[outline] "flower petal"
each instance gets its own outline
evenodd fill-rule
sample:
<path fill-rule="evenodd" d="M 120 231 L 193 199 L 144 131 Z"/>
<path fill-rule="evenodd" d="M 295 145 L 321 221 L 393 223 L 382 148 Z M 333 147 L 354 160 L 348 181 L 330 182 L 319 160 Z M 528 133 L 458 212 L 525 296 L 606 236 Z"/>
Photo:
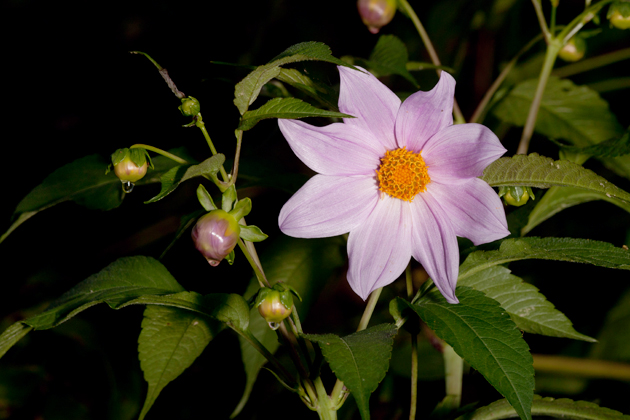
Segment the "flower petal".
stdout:
<path fill-rule="evenodd" d="M 427 191 L 437 201 L 450 221 L 457 236 L 468 238 L 476 245 L 491 242 L 509 235 L 506 218 L 502 202 L 495 191 L 484 181 L 477 178 L 472 178 L 466 183 L 446 185 L 432 182 L 427 187 Z"/>
<path fill-rule="evenodd" d="M 352 115 L 357 118 L 344 118 L 344 123 L 351 126 L 359 127 L 371 133 L 388 151 L 397 148 L 394 133 L 394 129 L 396 117 L 401 101 L 392 91 L 366 70 L 362 72 L 339 66 L 341 85 L 338 105 L 340 112 Z"/>
<path fill-rule="evenodd" d="M 443 71 L 439 81 L 431 91 L 419 91 L 408 97 L 401 106 L 396 119 L 396 139 L 399 147 L 405 147 L 409 150 L 416 152 L 422 151 L 428 139 L 441 130 L 453 124 L 453 118 L 452 114 L 454 98 L 455 80 L 451 75 Z"/>
<path fill-rule="evenodd" d="M 385 195 L 378 202 L 369 216 L 355 229 L 350 232 L 348 243 L 349 267 L 347 276 L 350 286 L 362 299 L 366 300 L 371 292 L 377 288 L 386 286 L 396 280 L 405 269 L 411 257 L 411 217 L 408 203 Z"/>
<path fill-rule="evenodd" d="M 334 236 L 349 232 L 364 221 L 378 202 L 378 190 L 373 176 L 360 176 L 354 177 L 315 175 L 282 207 L 279 217 L 279 224 L 281 231 L 290 236 L 304 238 L 317 238 Z"/>
<path fill-rule="evenodd" d="M 313 126 L 297 120 L 279 119 L 278 123 L 283 135 L 298 158 L 314 171 L 326 175 L 373 175 L 380 162 L 379 157 L 385 153 L 385 149 L 371 133 L 356 127 L 341 123 L 336 123 L 323 127 Z"/>
<path fill-rule="evenodd" d="M 459 251 L 455 233 L 451 224 L 446 215 L 434 197 L 428 191 L 417 196 L 411 204 L 411 213 L 413 222 L 412 237 L 412 256 L 421 263 L 440 291 L 449 303 L 458 303 L 455 293 L 459 267 Z"/>
<path fill-rule="evenodd" d="M 436 181 L 443 183 L 454 183 L 482 175 L 484 170 L 489 164 L 497 159 L 506 152 L 496 135 L 488 128 L 479 124 L 470 123 L 451 126 L 442 130 L 432 137 L 425 145 L 422 155 L 428 167 L 429 176 Z"/>

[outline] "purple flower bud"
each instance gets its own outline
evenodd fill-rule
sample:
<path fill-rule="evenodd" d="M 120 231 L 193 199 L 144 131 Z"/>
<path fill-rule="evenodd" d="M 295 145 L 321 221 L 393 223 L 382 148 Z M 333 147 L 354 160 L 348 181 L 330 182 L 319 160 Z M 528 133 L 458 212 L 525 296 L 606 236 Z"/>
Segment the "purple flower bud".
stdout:
<path fill-rule="evenodd" d="M 389 23 L 393 18 L 396 11 L 396 0 L 358 0 L 357 5 L 359 13 L 363 22 L 368 28 L 371 33 L 375 34 L 379 32 L 380 28 Z"/>
<path fill-rule="evenodd" d="M 211 266 L 217 266 L 234 248 L 239 238 L 240 232 L 240 226 L 233 216 L 222 210 L 213 210 L 199 219 L 194 227 L 192 231 L 192 238 L 196 247 L 208 261 Z"/>

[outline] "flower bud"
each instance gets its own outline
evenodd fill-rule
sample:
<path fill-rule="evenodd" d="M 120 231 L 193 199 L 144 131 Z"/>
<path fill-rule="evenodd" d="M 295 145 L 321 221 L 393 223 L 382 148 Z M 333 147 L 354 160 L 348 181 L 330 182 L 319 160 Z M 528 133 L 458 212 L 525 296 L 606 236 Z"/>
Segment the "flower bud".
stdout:
<path fill-rule="evenodd" d="M 379 32 L 380 28 L 388 24 L 394 17 L 396 10 L 396 0 L 358 0 L 357 5 L 359 13 L 363 22 L 368 28 L 371 33 L 375 34 Z"/>
<path fill-rule="evenodd" d="M 240 226 L 236 220 L 229 214 L 222 210 L 218 209 L 210 212 L 199 219 L 193 229 L 191 235 L 196 247 L 208 261 L 211 266 L 217 266 L 234 248 L 238 241 L 240 232 Z"/>
<path fill-rule="evenodd" d="M 533 192 L 530 187 L 516 187 L 513 186 L 509 187 L 500 187 L 499 192 L 499 196 L 503 198 L 506 204 L 514 206 L 519 207 L 527 203 L 530 198 L 535 199 Z"/>
<path fill-rule="evenodd" d="M 630 2 L 624 1 L 618 1 L 611 5 L 608 11 L 607 16 L 611 25 L 619 29 L 626 29 L 630 28 Z"/>
<path fill-rule="evenodd" d="M 278 283 L 271 288 L 261 288 L 259 292 L 255 303 L 261 316 L 267 321 L 270 327 L 275 330 L 279 327 L 280 323 L 292 313 L 293 299 L 290 289 L 285 288 L 282 284 Z"/>
<path fill-rule="evenodd" d="M 111 160 L 114 168 L 114 172 L 121 181 L 126 192 L 130 192 L 133 188 L 133 184 L 145 176 L 147 172 L 148 166 L 152 166 L 150 159 L 147 159 L 147 153 L 145 149 L 137 148 L 132 149 L 124 148 L 123 149 L 119 149 L 111 155 Z"/>
<path fill-rule="evenodd" d="M 182 104 L 178 108 L 184 116 L 191 116 L 193 117 L 200 113 L 200 103 L 196 98 L 192 97 L 186 97 L 181 99 Z"/>
<path fill-rule="evenodd" d="M 147 172 L 148 166 L 146 161 L 142 166 L 136 165 L 129 157 L 125 157 L 120 163 L 114 165 L 114 172 L 118 178 L 122 181 L 128 181 L 133 183 L 139 180 L 144 177 Z"/>
<path fill-rule="evenodd" d="M 578 61 L 584 57 L 586 49 L 586 43 L 582 37 L 575 36 L 569 40 L 559 52 L 558 56 L 565 61 L 572 62 Z"/>

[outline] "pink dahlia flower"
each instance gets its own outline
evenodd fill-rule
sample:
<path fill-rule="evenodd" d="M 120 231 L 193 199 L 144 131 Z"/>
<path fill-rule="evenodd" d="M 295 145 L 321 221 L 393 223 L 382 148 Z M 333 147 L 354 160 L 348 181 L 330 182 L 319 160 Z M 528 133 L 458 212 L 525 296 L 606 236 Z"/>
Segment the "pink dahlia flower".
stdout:
<path fill-rule="evenodd" d="M 452 125 L 455 79 L 444 71 L 438 83 L 430 92 L 419 91 L 403 101 L 371 74 L 339 67 L 341 80 L 339 110 L 354 117 L 321 128 L 296 120 L 279 120 L 279 127 L 295 154 L 316 173 L 283 207 L 279 216 L 279 227 L 286 235 L 305 238 L 331 237 L 349 232 L 348 246 L 349 266 L 347 277 L 352 288 L 364 301 L 373 290 L 390 284 L 400 276 L 413 256 L 422 265 L 448 302 L 458 303 L 455 293 L 459 267 L 459 252 L 456 236 L 467 237 L 476 245 L 493 241 L 509 235 L 506 219 L 501 200 L 489 185 L 478 178 L 486 167 L 506 151 L 491 130 L 479 124 Z"/>

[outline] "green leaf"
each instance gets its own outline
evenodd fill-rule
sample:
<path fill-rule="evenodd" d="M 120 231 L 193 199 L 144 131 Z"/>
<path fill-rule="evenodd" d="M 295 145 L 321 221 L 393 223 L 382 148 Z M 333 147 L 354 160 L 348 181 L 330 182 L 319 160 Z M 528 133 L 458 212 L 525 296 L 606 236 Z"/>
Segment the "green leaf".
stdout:
<path fill-rule="evenodd" d="M 630 270 L 630 250 L 616 247 L 609 243 L 584 239 L 562 238 L 542 238 L 528 237 L 530 238 L 509 239 L 502 242 L 498 251 L 478 251 L 471 253 L 460 267 L 459 281 L 489 267 L 519 260 L 535 259 L 552 260 L 584 263 L 609 268 Z"/>
<path fill-rule="evenodd" d="M 334 111 L 338 111 L 337 102 L 338 100 L 338 96 L 332 88 L 325 84 L 317 82 L 296 69 L 288 69 L 282 68 L 276 79 L 297 89 L 319 102 L 324 106 Z"/>
<path fill-rule="evenodd" d="M 217 154 L 197 165 L 184 165 L 174 167 L 164 174 L 160 180 L 162 184 L 161 190 L 159 194 L 144 203 L 147 204 L 152 203 L 160 200 L 172 192 L 178 187 L 180 183 L 197 176 L 208 176 L 213 177 L 220 169 L 225 159 L 224 154 Z"/>
<path fill-rule="evenodd" d="M 367 62 L 368 66 L 381 76 L 386 76 L 392 74 L 400 75 L 417 87 L 419 86 L 416 80 L 407 69 L 408 55 L 407 49 L 405 45 L 400 39 L 393 35 L 381 35 Z"/>
<path fill-rule="evenodd" d="M 482 177 L 492 187 L 507 186 L 527 186 L 539 188 L 549 188 L 553 186 L 576 187 L 589 191 L 603 194 L 610 198 L 616 198 L 630 203 L 630 194 L 610 183 L 606 180 L 593 172 L 571 161 L 562 160 L 558 161 L 533 153 L 529 155 L 519 155 L 501 158 L 493 162 L 486 168 Z"/>
<path fill-rule="evenodd" d="M 257 68 L 236 85 L 234 103 L 237 107 L 242 115 L 246 112 L 248 108 L 257 98 L 263 86 L 272 79 L 278 76 L 281 70 L 279 66 L 296 62 L 312 60 L 324 61 L 339 65 L 354 68 L 342 61 L 332 56 L 330 49 L 327 45 L 317 42 L 304 42 L 290 47 L 267 64 Z"/>
<path fill-rule="evenodd" d="M 564 418 L 578 420 L 630 420 L 630 416 L 624 415 L 620 412 L 607 408 L 601 407 L 594 403 L 585 401 L 574 401 L 566 398 L 556 399 L 549 397 L 543 398 L 535 394 L 531 409 L 532 415 L 559 418 Z M 502 419 L 514 417 L 517 413 L 507 400 L 503 399 L 464 415 L 457 418 L 457 420 L 483 420 Z"/>
<path fill-rule="evenodd" d="M 268 238 L 268 235 L 264 234 L 257 226 L 251 225 L 245 226 L 241 225 L 240 237 L 244 240 L 252 242 L 260 242 Z"/>
<path fill-rule="evenodd" d="M 293 287 L 304 300 L 294 302 L 302 320 L 307 319 L 308 312 L 333 272 L 344 263 L 345 247 L 345 242 L 338 237 L 321 239 L 299 239 L 284 236 L 274 240 L 261 256 L 261 261 L 267 277 L 275 282 L 281 282 Z M 243 361 L 247 379 L 243 396 L 230 418 L 235 417 L 242 409 L 246 403 L 262 366 L 266 363 L 266 359 L 245 340 L 239 336 Z M 253 308 L 250 313 L 250 322 L 249 329 L 256 337 L 273 355 L 279 346 L 276 332 L 270 329 L 266 322 L 259 314 L 257 308 Z M 249 298 L 255 294 L 259 288 L 258 282 L 254 276 L 251 280 L 244 297 Z"/>
<path fill-rule="evenodd" d="M 254 127 L 260 120 L 271 118 L 294 119 L 309 117 L 351 118 L 353 118 L 351 115 L 319 109 L 297 98 L 275 98 L 270 100 L 258 109 L 245 112 L 242 117 L 238 129 L 246 131 Z"/>
<path fill-rule="evenodd" d="M 181 217 L 179 226 L 175 234 L 175 236 L 164 250 L 158 259 L 162 260 L 166 254 L 182 236 L 186 232 L 196 223 L 197 219 L 207 212 L 204 210 L 198 210 L 191 213 L 184 215 Z"/>
<path fill-rule="evenodd" d="M 597 341 L 592 338 L 578 332 L 574 329 L 570 320 L 558 310 L 532 285 L 524 282 L 519 277 L 512 275 L 509 269 L 501 266 L 494 266 L 478 272 L 458 282 L 459 286 L 466 286 L 482 292 L 488 297 L 497 301 L 510 316 L 518 328 L 526 332 L 549 336 L 569 338 L 591 342 Z"/>
<path fill-rule="evenodd" d="M 237 221 L 246 216 L 251 212 L 252 206 L 251 198 L 247 197 L 240 200 L 235 204 L 233 208 L 229 213 Z"/>
<path fill-rule="evenodd" d="M 187 369 L 202 352 L 212 339 L 220 332 L 222 324 L 195 313 L 176 308 L 150 305 L 145 309 L 138 344 L 139 357 L 145 380 L 148 384 L 147 396 L 139 418 L 143 419 L 164 387 Z M 183 292 L 177 295 L 188 294 L 188 292 Z"/>
<path fill-rule="evenodd" d="M 28 326 L 22 322 L 18 321 L 5 330 L 0 336 L 0 358 L 16 343 L 27 334 L 32 330 L 32 327 Z"/>
<path fill-rule="evenodd" d="M 615 205 L 629 212 L 630 212 L 630 203 L 614 198 L 610 197 L 603 193 L 595 192 L 580 188 L 568 187 L 551 187 L 538 202 L 529 215 L 528 222 L 521 230 L 521 235 L 525 235 L 541 223 L 561 211 L 570 207 L 580 204 L 596 200 L 603 200 Z"/>
<path fill-rule="evenodd" d="M 304 336 L 309 340 L 318 343 L 325 358 L 336 375 L 345 385 L 354 397 L 363 420 L 369 420 L 370 416 L 369 405 L 369 397 L 384 377 L 389 367 L 393 344 L 393 339 L 398 330 L 394 324 L 381 324 L 344 337 L 340 337 L 333 334 L 318 335 L 310 334 Z"/>
<path fill-rule="evenodd" d="M 630 154 L 630 128 L 624 135 L 619 138 L 614 138 L 606 140 L 596 144 L 584 147 L 567 146 L 560 144 L 562 150 L 572 153 L 604 158 L 617 157 Z"/>
<path fill-rule="evenodd" d="M 570 140 L 575 146 L 583 147 L 621 136 L 623 129 L 610 109 L 607 102 L 601 98 L 597 92 L 585 86 L 577 86 L 569 80 L 550 77 L 546 86 L 540 107 L 535 127 L 536 131 L 551 138 Z M 502 120 L 518 126 L 524 126 L 535 91 L 538 83 L 538 79 L 530 79 L 519 84 L 494 108 L 493 113 Z"/>
<path fill-rule="evenodd" d="M 401 298 L 396 299 L 406 304 L 443 340 L 451 346 L 462 358 L 483 375 L 494 388 L 504 395 L 522 419 L 531 419 L 530 409 L 532 402 L 534 386 L 534 375 L 533 360 L 528 347 L 521 334 L 509 316 L 497 301 L 486 296 L 481 292 L 465 287 L 457 287 L 456 294 L 461 303 L 455 305 L 447 303 L 445 299 L 437 290 L 429 293 L 412 305 Z"/>
<path fill-rule="evenodd" d="M 213 201 L 211 196 L 206 189 L 201 183 L 197 190 L 197 197 L 200 203 L 204 209 L 208 212 L 217 209 L 217 208 Z"/>

